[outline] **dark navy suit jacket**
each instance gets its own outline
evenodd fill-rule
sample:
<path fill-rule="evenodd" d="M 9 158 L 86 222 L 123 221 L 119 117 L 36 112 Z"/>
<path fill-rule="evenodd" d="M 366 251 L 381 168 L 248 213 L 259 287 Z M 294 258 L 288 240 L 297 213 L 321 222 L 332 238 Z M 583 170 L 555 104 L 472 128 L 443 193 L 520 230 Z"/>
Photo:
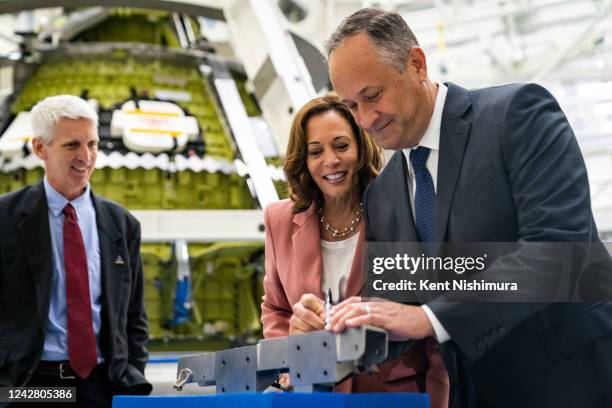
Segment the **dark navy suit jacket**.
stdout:
<path fill-rule="evenodd" d="M 51 241 L 46 200 L 43 182 L 0 196 L 0 386 L 22 386 L 26 384 L 36 368 L 42 355 L 49 311 L 52 263 Z M 122 393 L 149 394 L 151 386 L 144 377 L 144 369 L 148 356 L 145 345 L 148 339 L 148 329 L 143 300 L 143 273 L 140 255 L 140 227 L 138 221 L 123 208 L 92 193 L 96 216 L 100 245 L 102 284 L 102 309 L 101 350 L 107 364 L 110 382 Z"/>
<path fill-rule="evenodd" d="M 436 237 L 438 242 L 568 242 L 600 244 L 592 214 L 586 168 L 571 127 L 553 96 L 543 88 L 535 84 L 502 86 L 469 91 L 450 82 L 442 117 L 437 184 Z M 607 302 L 543 303 L 470 303 L 430 302 L 430 307 L 450 335 L 451 340 L 442 344 L 441 349 L 450 376 L 454 404 L 471 407 L 600 407 L 612 405 L 612 304 Z M 399 150 L 365 193 L 366 240 L 380 242 L 418 242 L 407 187 L 406 157 Z M 608 263 L 602 274 L 609 277 L 612 273 Z M 521 276 L 528 279 L 524 269 Z"/>

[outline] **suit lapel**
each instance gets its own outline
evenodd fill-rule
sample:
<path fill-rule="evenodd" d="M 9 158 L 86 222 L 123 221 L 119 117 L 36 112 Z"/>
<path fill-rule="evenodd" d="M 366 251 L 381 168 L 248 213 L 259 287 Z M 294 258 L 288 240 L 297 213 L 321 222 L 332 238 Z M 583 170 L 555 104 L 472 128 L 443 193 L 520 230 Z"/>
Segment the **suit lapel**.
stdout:
<path fill-rule="evenodd" d="M 47 321 L 50 302 L 50 290 L 52 270 L 52 252 L 47 203 L 43 181 L 29 188 L 24 206 L 21 210 L 17 224 L 17 229 L 22 249 L 25 254 L 35 286 L 37 313 L 44 330 Z"/>
<path fill-rule="evenodd" d="M 322 270 L 319 221 L 317 215 L 317 206 L 313 203 L 308 209 L 295 215 L 293 221 L 297 229 L 292 236 L 292 245 L 296 264 L 302 283 L 304 289 L 304 293 L 312 293 L 323 299 L 324 295 L 321 289 Z"/>
<path fill-rule="evenodd" d="M 387 184 L 387 197 L 390 197 L 387 204 L 391 207 L 397 226 L 398 235 L 389 241 L 406 242 L 418 242 L 408 188 L 408 170 L 405 156 L 401 150 L 395 152 L 388 164 L 389 168 L 389 178 Z"/>
<path fill-rule="evenodd" d="M 460 172 L 471 124 L 471 118 L 468 113 L 471 104 L 467 90 L 448 82 L 448 91 L 442 116 L 442 121 L 440 135 L 440 151 L 437 178 L 436 239 L 439 243 L 445 241 L 450 210 L 457 182 Z"/>
<path fill-rule="evenodd" d="M 102 294 L 103 308 L 107 327 L 113 327 L 115 321 L 114 316 L 117 316 L 117 309 L 122 300 L 122 296 L 121 285 L 125 278 L 124 274 L 125 268 L 116 264 L 121 257 L 121 265 L 127 261 L 122 249 L 122 236 L 111 217 L 105 204 L 92 193 L 92 198 L 96 213 L 96 220 L 98 231 L 100 247 L 101 270 L 102 280 Z"/>

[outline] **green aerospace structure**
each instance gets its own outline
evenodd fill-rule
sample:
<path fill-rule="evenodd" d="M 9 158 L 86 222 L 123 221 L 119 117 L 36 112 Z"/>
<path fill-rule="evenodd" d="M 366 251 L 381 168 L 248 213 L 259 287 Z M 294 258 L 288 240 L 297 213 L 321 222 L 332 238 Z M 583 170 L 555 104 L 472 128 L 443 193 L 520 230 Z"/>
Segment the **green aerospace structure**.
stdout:
<path fill-rule="evenodd" d="M 171 13 L 136 9 L 108 9 L 104 18 L 63 42 L 53 45 L 43 43 L 15 66 L 15 91 L 4 108 L 1 125 L 4 138 L 20 141 L 17 148 L 0 149 L 0 193 L 8 192 L 40 180 L 44 173 L 41 164 L 28 147 L 27 113 L 33 105 L 46 96 L 60 94 L 79 95 L 96 105 L 100 118 L 100 150 L 97 167 L 90 182 L 94 191 L 133 210 L 151 210 L 254 209 L 259 206 L 247 183 L 248 175 L 240 174 L 235 163 L 239 157 L 210 76 L 215 72 L 207 63 L 208 52 L 180 48 Z M 141 245 L 145 276 L 145 301 L 150 323 L 151 349 L 214 349 L 256 340 L 260 334 L 259 309 L 263 271 L 263 242 L 231 242 L 187 243 L 180 249 L 177 243 L 147 243 Z M 248 116 L 260 116 L 256 102 L 245 88 L 245 77 L 236 63 L 227 63 L 225 67 L 232 73 Z M 191 130 L 172 129 L 166 134 L 168 118 Z M 198 21 L 187 17 L 183 22 L 199 33 Z M 188 254 L 186 262 L 177 260 L 178 249 Z M 117 111 L 121 111 L 124 124 L 116 125 Z M 282 190 L 283 180 L 275 180 L 277 187 Z M 278 158 L 270 158 L 269 162 L 279 164 Z M 155 127 L 156 121 L 162 124 L 162 131 Z M 149 147 L 144 141 L 147 137 L 153 144 Z M 169 145 L 159 146 L 164 139 Z M 224 59 L 216 57 L 217 64 Z"/>

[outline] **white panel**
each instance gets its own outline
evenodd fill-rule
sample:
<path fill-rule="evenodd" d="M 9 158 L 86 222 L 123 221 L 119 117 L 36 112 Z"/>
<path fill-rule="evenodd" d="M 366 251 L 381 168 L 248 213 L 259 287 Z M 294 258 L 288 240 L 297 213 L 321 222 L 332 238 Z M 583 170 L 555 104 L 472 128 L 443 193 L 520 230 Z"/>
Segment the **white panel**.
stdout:
<path fill-rule="evenodd" d="M 192 242 L 232 241 L 262 241 L 266 238 L 263 229 L 263 211 L 259 210 L 181 210 L 148 211 L 132 211 L 132 213 L 141 223 L 142 242 L 165 242 L 183 239 Z"/>

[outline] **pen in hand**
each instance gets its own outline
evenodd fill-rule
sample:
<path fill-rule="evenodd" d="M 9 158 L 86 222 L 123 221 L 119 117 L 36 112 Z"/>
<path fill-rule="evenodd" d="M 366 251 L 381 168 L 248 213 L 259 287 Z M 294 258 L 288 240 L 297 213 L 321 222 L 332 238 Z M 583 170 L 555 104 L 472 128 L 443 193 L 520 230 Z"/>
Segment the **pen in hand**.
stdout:
<path fill-rule="evenodd" d="M 332 297 L 331 290 L 332 289 L 328 288 L 326 293 L 325 304 L 325 323 L 326 327 L 329 324 L 331 315 L 332 301 Z"/>

